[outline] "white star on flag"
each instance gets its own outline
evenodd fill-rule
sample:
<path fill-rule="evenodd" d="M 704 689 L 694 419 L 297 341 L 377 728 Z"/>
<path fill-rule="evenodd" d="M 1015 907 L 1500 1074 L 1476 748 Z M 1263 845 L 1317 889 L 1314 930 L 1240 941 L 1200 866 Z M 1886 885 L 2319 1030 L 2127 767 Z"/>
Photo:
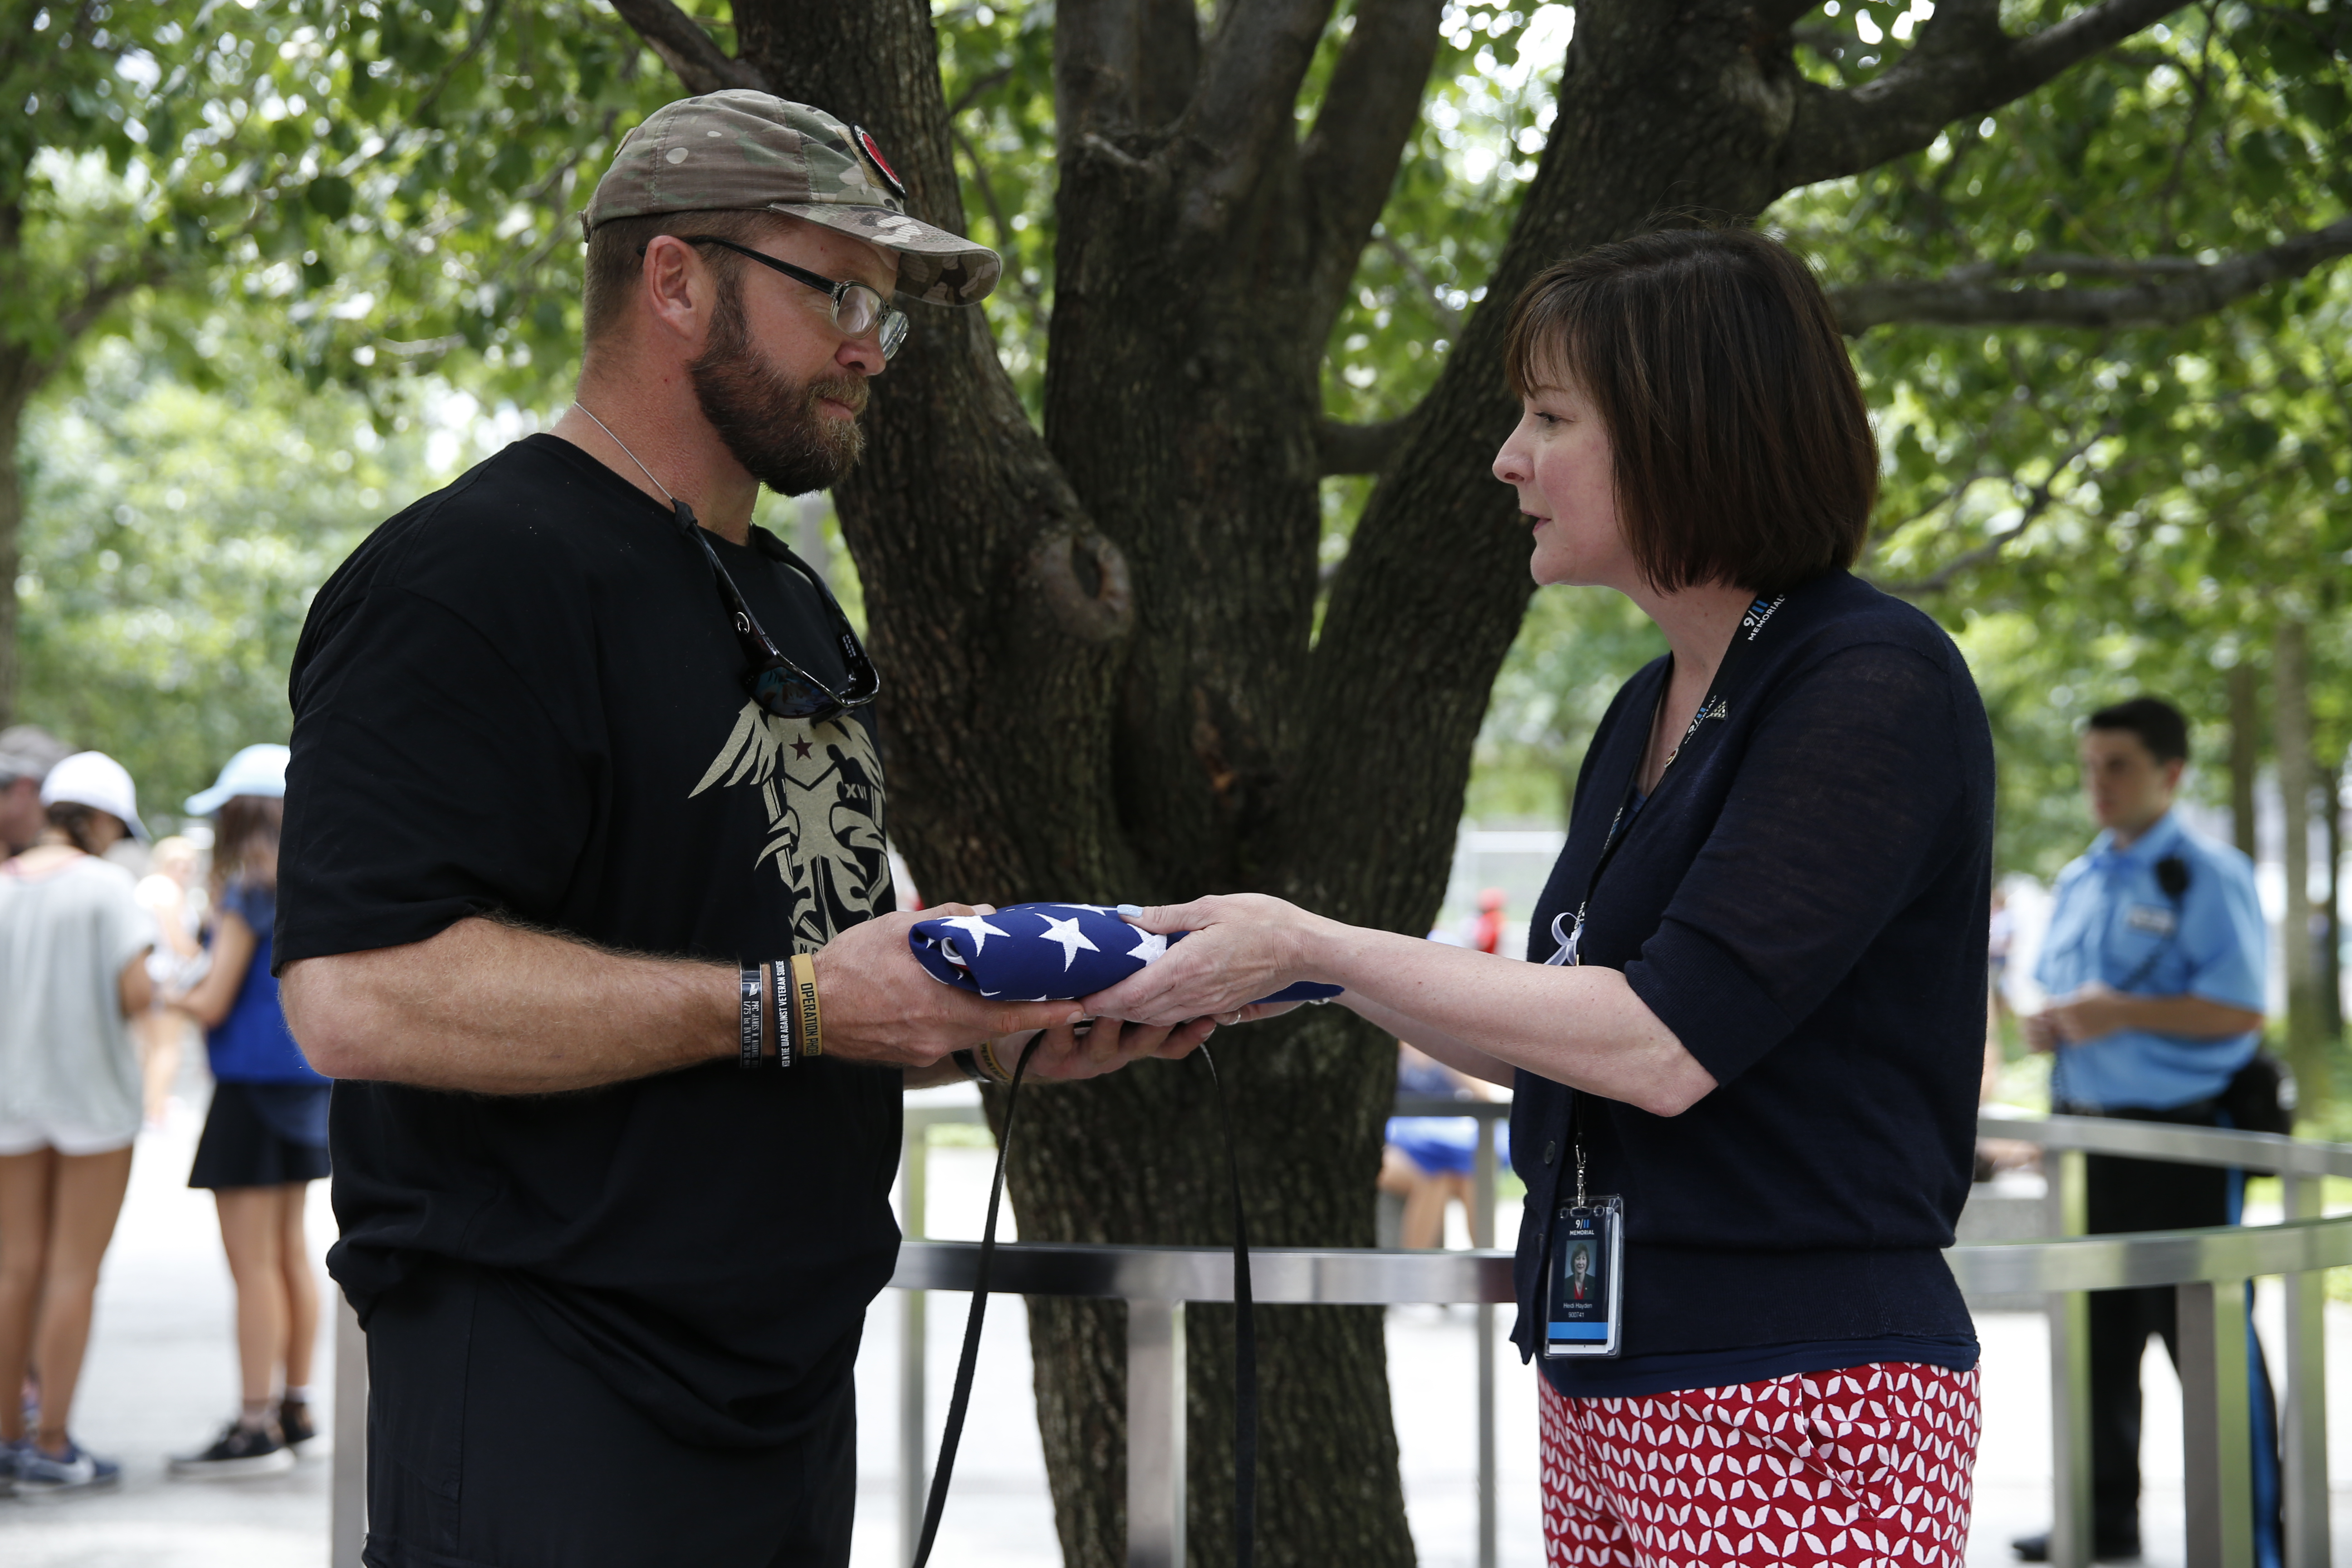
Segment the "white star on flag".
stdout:
<path fill-rule="evenodd" d="M 987 935 L 1010 935 L 1010 932 L 989 924 L 984 916 L 971 915 L 941 919 L 937 923 L 956 928 L 971 939 L 971 952 L 975 955 L 983 952 Z"/>
<path fill-rule="evenodd" d="M 1068 970 L 1075 960 L 1076 952 L 1081 949 L 1092 952 L 1102 951 L 1079 930 L 1079 921 L 1075 918 L 1061 920 L 1040 914 L 1047 929 L 1041 934 L 1041 940 L 1056 942 L 1063 946 L 1065 952 L 1065 971 Z"/>
<path fill-rule="evenodd" d="M 1137 958 L 1147 965 L 1165 954 L 1168 947 L 1168 939 L 1165 935 L 1137 930 L 1136 934 L 1138 939 L 1136 946 L 1129 950 L 1127 956 Z"/>

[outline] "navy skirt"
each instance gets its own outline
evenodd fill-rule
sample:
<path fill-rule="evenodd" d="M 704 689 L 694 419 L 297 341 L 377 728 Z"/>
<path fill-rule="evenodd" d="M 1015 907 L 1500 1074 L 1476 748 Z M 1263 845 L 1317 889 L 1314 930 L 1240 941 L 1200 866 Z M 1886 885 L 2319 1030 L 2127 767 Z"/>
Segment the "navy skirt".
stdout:
<path fill-rule="evenodd" d="M 213 1190 L 283 1185 L 322 1179 L 331 1173 L 324 1121 L 330 1085 L 264 1084 L 217 1081 L 188 1182 L 190 1187 Z"/>

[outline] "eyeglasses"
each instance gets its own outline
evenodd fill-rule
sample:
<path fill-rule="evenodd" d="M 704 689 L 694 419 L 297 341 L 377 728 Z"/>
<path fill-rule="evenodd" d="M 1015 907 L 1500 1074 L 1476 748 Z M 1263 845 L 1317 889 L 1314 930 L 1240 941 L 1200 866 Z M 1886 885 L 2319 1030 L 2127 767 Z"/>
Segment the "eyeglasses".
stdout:
<path fill-rule="evenodd" d="M 831 302 L 831 319 L 835 328 L 854 339 L 876 334 L 885 361 L 890 359 L 903 343 L 911 324 L 904 312 L 889 306 L 882 294 L 863 282 L 834 280 L 719 236 L 678 236 L 686 244 L 714 244 L 745 257 L 808 287 L 827 294 Z"/>
<path fill-rule="evenodd" d="M 782 653 L 763 630 L 701 528 L 691 521 L 691 513 L 679 503 L 683 525 L 692 533 L 715 573 L 721 597 L 730 610 L 733 629 L 751 664 L 741 681 L 761 710 L 779 718 L 823 722 L 873 702 L 878 695 L 879 674 L 823 579 L 787 550 L 783 559 L 810 581 L 825 605 L 831 630 L 849 675 L 845 689 L 837 691 Z"/>

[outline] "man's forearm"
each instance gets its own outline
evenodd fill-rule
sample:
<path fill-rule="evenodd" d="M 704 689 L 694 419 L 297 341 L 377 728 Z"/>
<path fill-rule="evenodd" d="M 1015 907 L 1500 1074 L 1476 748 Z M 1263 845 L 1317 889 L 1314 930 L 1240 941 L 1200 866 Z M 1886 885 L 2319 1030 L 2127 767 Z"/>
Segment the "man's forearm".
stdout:
<path fill-rule="evenodd" d="M 735 1056 L 739 1037 L 736 971 L 729 965 L 619 953 L 557 936 L 473 917 L 422 943 L 299 961 L 282 975 L 282 997 L 290 1029 L 315 1068 L 328 1076 L 490 1094 L 541 1094 L 589 1089 Z"/>
<path fill-rule="evenodd" d="M 2137 994 L 2121 995 L 2114 1000 L 2119 1027 L 2196 1039 L 2225 1039 L 2260 1029 L 2264 1020 L 2261 1013 L 2193 995 L 2151 996 Z"/>

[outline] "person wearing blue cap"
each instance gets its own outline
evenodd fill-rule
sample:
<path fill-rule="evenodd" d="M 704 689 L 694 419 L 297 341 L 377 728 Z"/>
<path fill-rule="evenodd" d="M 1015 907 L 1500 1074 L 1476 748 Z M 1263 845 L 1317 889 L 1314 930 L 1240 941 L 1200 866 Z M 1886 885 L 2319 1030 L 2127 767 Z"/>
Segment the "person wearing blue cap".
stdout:
<path fill-rule="evenodd" d="M 116 1485 L 120 1467 L 80 1447 L 67 1426 L 89 1334 L 97 1276 L 124 1197 L 142 1114 L 141 1074 L 130 1021 L 146 1012 L 153 994 L 145 959 L 155 940 L 153 922 L 138 903 L 132 874 L 102 857 L 126 836 L 146 840 L 130 774 L 105 754 L 87 751 L 58 760 L 39 786 L 45 823 L 32 847 L 0 865 L 0 1493 L 59 1494 Z M 31 1363 L 40 1370 L 39 1399 L 28 1413 L 15 1397 Z"/>
<path fill-rule="evenodd" d="M 208 972 L 173 1002 L 204 1025 L 215 1090 L 188 1184 L 213 1191 L 236 1294 L 236 1332 L 242 1384 L 240 1410 L 207 1448 L 173 1458 L 171 1473 L 189 1479 L 247 1477 L 291 1468 L 296 1448 L 314 1436 L 306 1391 L 319 1318 L 319 1295 L 303 1229 L 308 1184 L 329 1174 L 327 1120 L 331 1085 L 310 1068 L 288 1028 L 270 967 L 288 748 L 268 744 L 248 746 L 231 758 L 214 786 L 187 799 L 188 813 L 215 818 L 211 881 L 215 913 Z"/>

